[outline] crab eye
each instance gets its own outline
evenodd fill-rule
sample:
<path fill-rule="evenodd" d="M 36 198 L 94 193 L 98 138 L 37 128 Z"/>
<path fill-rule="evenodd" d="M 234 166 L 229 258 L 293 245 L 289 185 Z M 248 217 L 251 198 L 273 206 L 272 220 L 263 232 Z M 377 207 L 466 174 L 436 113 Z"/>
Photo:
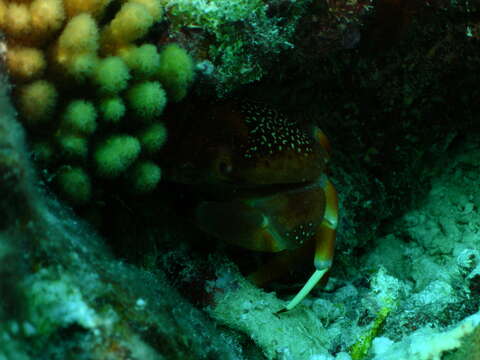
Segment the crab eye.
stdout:
<path fill-rule="evenodd" d="M 219 172 L 223 175 L 227 175 L 231 173 L 232 171 L 232 164 L 226 159 L 224 159 L 219 162 L 218 167 Z"/>
<path fill-rule="evenodd" d="M 213 160 L 211 164 L 211 168 L 210 168 L 213 172 L 218 178 L 217 180 L 221 180 L 221 179 L 225 180 L 225 177 L 229 177 L 233 170 L 233 163 L 231 154 L 229 149 L 224 146 L 212 148 L 211 159 Z"/>

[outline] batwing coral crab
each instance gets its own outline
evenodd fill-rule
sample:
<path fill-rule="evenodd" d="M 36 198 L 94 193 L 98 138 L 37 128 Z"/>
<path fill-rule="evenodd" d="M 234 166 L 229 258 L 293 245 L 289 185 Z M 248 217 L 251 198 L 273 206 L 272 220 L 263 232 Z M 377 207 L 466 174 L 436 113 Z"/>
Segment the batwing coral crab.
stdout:
<path fill-rule="evenodd" d="M 165 168 L 167 180 L 193 186 L 208 197 L 197 205 L 194 212 L 194 220 L 200 229 L 223 241 L 256 251 L 274 252 L 279 254 L 249 277 L 252 281 L 260 285 L 280 275 L 287 264 L 299 258 L 299 254 L 314 241 L 315 247 L 314 262 L 315 270 L 303 287 L 282 311 L 293 309 L 324 276 L 331 266 L 333 258 L 338 207 L 337 193 L 325 173 L 329 155 L 328 139 L 318 127 L 304 124 L 261 102 L 238 100 L 229 100 L 210 105 L 205 113 L 197 108 L 195 112 L 189 112 L 187 122 L 178 122 L 171 132 L 170 149 L 167 156 L 169 164 Z"/>

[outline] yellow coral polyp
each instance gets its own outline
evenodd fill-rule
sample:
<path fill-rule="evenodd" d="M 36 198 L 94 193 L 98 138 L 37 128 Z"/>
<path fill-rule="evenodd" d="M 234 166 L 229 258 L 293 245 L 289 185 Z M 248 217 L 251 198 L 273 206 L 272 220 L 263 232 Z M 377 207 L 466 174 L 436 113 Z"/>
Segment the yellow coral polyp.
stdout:
<path fill-rule="evenodd" d="M 67 24 L 58 40 L 58 46 L 61 51 L 69 52 L 73 54 L 88 52 L 96 52 L 98 48 L 99 32 L 97 24 L 91 15 L 86 13 L 83 13 L 72 18 Z"/>
<path fill-rule="evenodd" d="M 90 76 L 97 61 L 96 53 L 99 46 L 99 30 L 96 22 L 90 14 L 84 13 L 71 18 L 59 37 L 57 42 L 53 48 L 52 53 L 52 57 L 55 63 L 60 66 L 61 71 L 66 71 L 71 75 L 78 80 L 84 80 L 86 76 Z"/>
<path fill-rule="evenodd" d="M 29 124 L 34 125 L 41 123 L 48 122 L 56 106 L 58 94 L 53 84 L 44 80 L 38 80 L 30 84 L 26 85 L 20 88 L 19 97 L 19 109 L 23 117 Z"/>
<path fill-rule="evenodd" d="M 101 36 L 102 50 L 105 53 L 112 53 L 118 48 L 125 44 L 136 40 L 144 36 L 153 24 L 153 18 L 149 13 L 146 7 L 142 4 L 127 2 L 121 8 L 114 18 L 104 29 Z"/>
<path fill-rule="evenodd" d="M 43 37 L 60 29 L 64 23 L 65 17 L 65 12 L 63 7 L 62 0 L 34 0 L 30 6 L 32 29 L 36 36 L 40 36 Z"/>
<path fill-rule="evenodd" d="M 154 21 L 160 21 L 163 15 L 163 9 L 160 0 L 129 0 L 129 2 L 134 3 L 136 3 L 144 5 L 147 10 L 152 17 L 153 17 Z"/>
<path fill-rule="evenodd" d="M 10 3 L 7 9 L 5 16 L 5 30 L 7 34 L 13 37 L 21 37 L 27 35 L 31 32 L 32 21 L 30 11 L 27 5 L 25 4 Z"/>
<path fill-rule="evenodd" d="M 0 0 L 0 28 L 4 29 L 5 27 L 8 7 L 4 0 Z"/>
<path fill-rule="evenodd" d="M 102 15 L 103 11 L 108 5 L 112 0 L 63 0 L 64 5 L 66 13 L 68 18 L 71 18 L 79 14 L 84 13 L 89 13 L 95 17 L 99 17 Z"/>
<path fill-rule="evenodd" d="M 40 76 L 43 72 L 46 66 L 46 61 L 43 54 L 40 50 L 34 48 L 19 46 L 10 46 L 7 52 L 7 65 L 12 77 L 18 80 L 29 80 Z"/>

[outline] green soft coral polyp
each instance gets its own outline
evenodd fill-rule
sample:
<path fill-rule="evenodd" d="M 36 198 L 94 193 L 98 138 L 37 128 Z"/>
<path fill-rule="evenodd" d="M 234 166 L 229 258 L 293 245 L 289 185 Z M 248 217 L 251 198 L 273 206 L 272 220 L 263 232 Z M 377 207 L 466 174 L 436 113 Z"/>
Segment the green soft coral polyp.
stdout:
<path fill-rule="evenodd" d="M 87 203 L 91 197 L 91 181 L 89 176 L 82 167 L 66 166 L 58 172 L 56 179 L 61 192 L 70 202 L 79 205 Z"/>
<path fill-rule="evenodd" d="M 139 133 L 138 138 L 140 141 L 142 146 L 142 150 L 148 153 L 154 153 L 158 152 L 167 140 L 167 130 L 165 126 L 161 123 L 154 123 Z"/>
<path fill-rule="evenodd" d="M 151 44 L 144 44 L 138 47 L 134 46 L 128 48 L 120 54 L 120 55 L 129 67 L 134 75 L 139 77 L 148 78 L 154 75 L 158 69 L 160 62 L 160 56 L 155 45 Z"/>
<path fill-rule="evenodd" d="M 131 184 L 133 189 L 136 193 L 146 193 L 152 191 L 156 187 L 159 182 L 161 178 L 161 171 L 160 167 L 151 161 L 141 161 L 133 166 L 131 171 L 129 175 Z"/>
<path fill-rule="evenodd" d="M 121 119 L 124 115 L 126 110 L 125 104 L 120 96 L 112 96 L 114 97 L 109 97 L 101 99 L 99 106 L 99 110 L 101 115 L 102 120 L 107 123 L 115 124 L 119 123 Z"/>
<path fill-rule="evenodd" d="M 100 61 L 93 75 L 94 84 L 97 86 L 97 90 L 101 93 L 114 94 L 126 89 L 130 78 L 130 73 L 128 67 L 120 57 L 114 56 L 110 56 Z"/>
<path fill-rule="evenodd" d="M 96 130 L 97 124 L 96 122 L 97 114 L 94 104 L 92 102 L 84 100 L 72 100 L 67 106 L 63 114 L 62 124 L 62 128 L 67 129 L 73 132 L 87 135 L 92 134 Z"/>
<path fill-rule="evenodd" d="M 185 50 L 176 44 L 169 44 L 160 52 L 160 64 L 157 75 L 160 81 L 166 90 L 170 100 L 177 102 L 181 100 L 186 96 L 188 89 L 194 78 L 194 64 L 193 60 Z"/>
<path fill-rule="evenodd" d="M 130 88 L 127 93 L 127 98 L 129 107 L 135 114 L 139 118 L 150 120 L 160 115 L 163 111 L 167 103 L 167 99 L 165 91 L 162 87 L 159 82 L 150 81 L 146 81 L 135 85 Z"/>
<path fill-rule="evenodd" d="M 105 177 L 115 177 L 130 167 L 140 154 L 141 146 L 139 141 L 135 137 L 127 135 L 113 135 L 98 146 L 94 153 L 94 160 L 98 175 Z"/>
<path fill-rule="evenodd" d="M 73 134 L 59 134 L 57 137 L 57 143 L 60 148 L 62 157 L 69 160 L 76 160 L 80 159 L 82 160 L 86 158 L 88 153 L 88 142 L 85 137 Z"/>

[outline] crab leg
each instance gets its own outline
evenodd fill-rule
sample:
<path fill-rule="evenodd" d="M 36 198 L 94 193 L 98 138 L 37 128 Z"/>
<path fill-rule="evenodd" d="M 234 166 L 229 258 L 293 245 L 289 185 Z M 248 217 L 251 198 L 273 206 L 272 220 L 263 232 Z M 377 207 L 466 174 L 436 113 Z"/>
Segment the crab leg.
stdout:
<path fill-rule="evenodd" d="M 336 191 L 332 183 L 328 179 L 325 186 L 326 206 L 324 218 L 315 235 L 316 247 L 314 261 L 314 263 L 316 270 L 297 294 L 288 304 L 285 309 L 281 310 L 280 312 L 291 310 L 303 300 L 331 267 L 334 252 L 334 248 L 338 218 L 338 200 Z"/>
<path fill-rule="evenodd" d="M 279 253 L 259 269 L 248 276 L 249 280 L 258 286 L 262 286 L 282 276 L 290 269 L 311 253 L 313 246 L 304 246 L 293 250 L 286 250 Z"/>

